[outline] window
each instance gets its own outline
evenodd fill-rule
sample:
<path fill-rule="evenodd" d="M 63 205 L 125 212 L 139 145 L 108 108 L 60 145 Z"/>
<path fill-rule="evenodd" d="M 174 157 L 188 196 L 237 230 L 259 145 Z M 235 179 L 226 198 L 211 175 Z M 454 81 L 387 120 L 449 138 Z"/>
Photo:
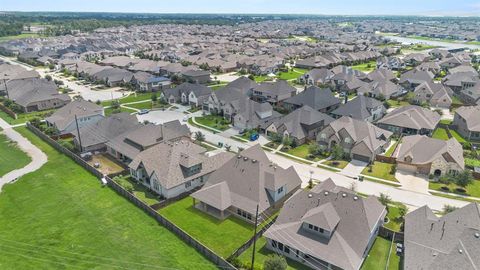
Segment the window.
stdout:
<path fill-rule="evenodd" d="M 187 188 L 191 187 L 191 181 L 189 181 L 185 183 L 185 188 Z"/>
<path fill-rule="evenodd" d="M 277 242 L 274 240 L 272 240 L 272 245 L 275 249 L 277 246 Z"/>
<path fill-rule="evenodd" d="M 288 254 L 290 253 L 290 249 L 286 244 L 284 247 L 284 252 Z"/>
<path fill-rule="evenodd" d="M 313 230 L 313 225 L 312 224 L 308 224 L 309 229 Z"/>
<path fill-rule="evenodd" d="M 283 186 L 278 189 L 278 194 L 282 193 L 284 189 L 283 190 Z"/>
<path fill-rule="evenodd" d="M 324 229 L 322 228 L 318 228 L 318 230 L 320 233 L 324 233 Z"/>

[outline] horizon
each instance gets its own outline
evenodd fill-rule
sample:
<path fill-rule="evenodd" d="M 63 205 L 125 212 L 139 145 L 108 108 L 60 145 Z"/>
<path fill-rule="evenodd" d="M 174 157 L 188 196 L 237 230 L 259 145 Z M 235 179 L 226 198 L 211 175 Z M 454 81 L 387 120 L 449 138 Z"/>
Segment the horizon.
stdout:
<path fill-rule="evenodd" d="M 125 0 L 104 0 L 98 1 L 84 0 L 81 5 L 72 1 L 55 1 L 41 2 L 30 0 L 17 1 L 11 0 L 4 0 L 0 12 L 79 12 L 149 14 L 209 14 L 232 15 L 295 15 L 318 16 L 413 16 L 436 17 L 480 17 L 480 0 L 462 0 L 454 2 L 427 0 L 423 1 L 405 0 L 401 3 L 394 3 L 375 0 L 367 0 L 360 2 L 352 0 L 346 0 L 339 3 L 328 3 L 322 0 L 299 0 L 294 3 L 284 1 L 266 0 L 246 0 L 242 1 L 236 0 L 227 2 L 220 0 L 186 0 L 181 3 L 171 2 L 165 5 L 164 1 L 140 0 L 133 2 Z"/>

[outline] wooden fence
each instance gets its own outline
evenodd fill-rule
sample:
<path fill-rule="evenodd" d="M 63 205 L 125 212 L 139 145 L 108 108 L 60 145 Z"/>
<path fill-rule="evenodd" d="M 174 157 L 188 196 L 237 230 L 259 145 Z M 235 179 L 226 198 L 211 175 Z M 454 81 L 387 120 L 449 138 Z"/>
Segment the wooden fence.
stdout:
<path fill-rule="evenodd" d="M 393 240 L 394 242 L 398 242 L 403 243 L 404 241 L 404 233 L 402 232 L 396 232 L 383 226 L 382 225 L 379 229 L 379 231 L 378 235 L 389 240 Z"/>
<path fill-rule="evenodd" d="M 7 114 L 14 119 L 17 119 L 17 114 L 7 107 L 1 103 L 0 104 L 0 110 L 1 110 Z"/>
<path fill-rule="evenodd" d="M 135 205 L 152 217 L 160 224 L 176 235 L 186 243 L 208 259 L 221 269 L 236 270 L 237 268 L 232 265 L 226 260 L 201 243 L 177 226 L 161 215 L 154 209 L 139 199 L 133 194 L 126 190 L 114 181 L 109 176 L 105 176 L 95 168 L 89 164 L 76 154 L 62 146 L 57 142 L 29 123 L 27 123 L 27 128 L 40 138 L 48 143 L 57 150 L 73 159 L 78 164 L 99 178 L 103 178 L 107 181 L 107 185 Z"/>
<path fill-rule="evenodd" d="M 375 157 L 375 161 L 386 163 L 393 164 L 397 163 L 396 162 L 396 158 L 394 157 L 389 157 L 381 155 L 376 155 Z"/>

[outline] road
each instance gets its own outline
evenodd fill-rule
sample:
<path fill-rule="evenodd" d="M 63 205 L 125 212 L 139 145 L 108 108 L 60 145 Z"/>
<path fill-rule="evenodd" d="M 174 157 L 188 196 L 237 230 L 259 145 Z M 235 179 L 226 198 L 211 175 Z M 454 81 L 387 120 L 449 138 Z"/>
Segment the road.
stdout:
<path fill-rule="evenodd" d="M 89 87 L 78 83 L 75 81 L 70 81 L 65 78 L 59 76 L 59 75 L 44 68 L 35 68 L 27 64 L 16 61 L 10 57 L 0 56 L 0 59 L 13 65 L 18 65 L 22 66 L 28 70 L 35 70 L 39 73 L 41 77 L 45 77 L 46 74 L 50 75 L 53 79 L 58 80 L 63 82 L 65 87 L 73 90 L 69 95 L 73 96 L 78 95 L 82 96 L 82 98 L 86 100 L 90 100 L 94 102 L 98 100 L 103 101 L 107 100 L 118 99 L 122 97 L 127 94 L 118 91 L 110 90 L 93 90 Z"/>
<path fill-rule="evenodd" d="M 9 183 L 26 174 L 37 170 L 47 162 L 47 157 L 45 153 L 44 153 L 19 133 L 14 130 L 7 122 L 0 118 L 0 127 L 4 130 L 0 132 L 4 134 L 11 140 L 17 142 L 18 147 L 26 153 L 31 157 L 32 161 L 24 167 L 10 172 L 0 178 L 0 191 L 5 184 Z"/>

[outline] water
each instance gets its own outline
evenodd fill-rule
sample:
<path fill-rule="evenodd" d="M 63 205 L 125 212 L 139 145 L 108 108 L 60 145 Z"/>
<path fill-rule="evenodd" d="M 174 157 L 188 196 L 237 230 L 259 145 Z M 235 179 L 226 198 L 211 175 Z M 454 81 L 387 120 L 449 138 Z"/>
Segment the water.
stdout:
<path fill-rule="evenodd" d="M 446 49 L 456 49 L 463 48 L 476 49 L 480 49 L 480 45 L 469 44 L 458 42 L 460 43 L 453 43 L 440 41 L 432 40 L 423 40 L 411 38 L 397 36 L 393 36 L 389 35 L 388 36 L 384 36 L 394 41 L 401 42 L 399 43 L 406 44 L 424 44 L 434 46 L 442 47 Z"/>

